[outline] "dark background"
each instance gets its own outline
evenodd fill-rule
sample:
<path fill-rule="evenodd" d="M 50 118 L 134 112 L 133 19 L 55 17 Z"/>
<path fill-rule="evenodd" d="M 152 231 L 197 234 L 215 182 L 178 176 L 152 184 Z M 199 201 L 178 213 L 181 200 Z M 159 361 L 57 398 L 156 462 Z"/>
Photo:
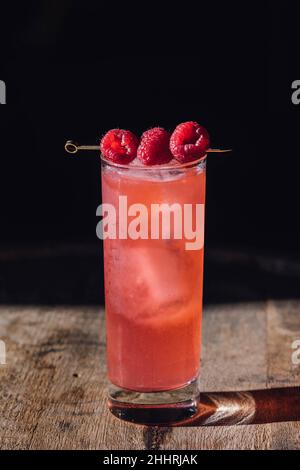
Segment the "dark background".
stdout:
<path fill-rule="evenodd" d="M 206 269 L 205 302 L 252 300 L 271 296 L 282 297 L 298 296 L 300 271 L 299 254 L 299 140 L 300 108 L 291 103 L 291 82 L 300 78 L 298 46 L 299 17 L 295 2 L 244 2 L 188 1 L 176 4 L 167 2 L 116 2 L 48 1 L 36 2 L 6 2 L 1 8 L 1 53 L 0 78 L 7 84 L 7 106 L 0 106 L 1 169 L 0 175 L 1 225 L 1 247 L 0 302 L 82 303 L 103 301 L 103 286 L 101 262 L 101 243 L 96 237 L 96 208 L 101 200 L 99 156 L 86 154 L 72 158 L 65 153 L 64 144 L 67 139 L 93 144 L 111 127 L 128 128 L 139 134 L 149 127 L 159 125 L 171 130 L 182 121 L 195 120 L 208 127 L 214 147 L 233 148 L 232 154 L 209 156 L 206 223 Z"/>

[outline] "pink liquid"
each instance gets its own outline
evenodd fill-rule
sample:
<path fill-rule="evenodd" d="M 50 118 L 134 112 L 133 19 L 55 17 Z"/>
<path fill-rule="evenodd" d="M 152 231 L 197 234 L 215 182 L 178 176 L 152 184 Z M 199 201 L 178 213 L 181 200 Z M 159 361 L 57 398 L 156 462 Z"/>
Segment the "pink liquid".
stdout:
<path fill-rule="evenodd" d="M 108 371 L 111 382 L 119 387 L 139 391 L 159 391 L 180 388 L 196 378 L 199 372 L 202 305 L 203 261 L 203 249 L 189 251 L 185 249 L 186 240 L 162 239 L 133 240 L 129 238 L 124 240 L 104 239 L 105 294 L 106 306 Z M 117 207 L 119 195 L 126 195 L 128 199 L 128 206 L 135 203 L 144 204 L 150 210 L 151 203 L 181 203 L 205 204 L 205 166 L 179 170 L 177 175 L 162 169 L 159 176 L 150 171 L 119 170 L 103 165 L 102 182 L 103 202 L 110 203 Z"/>

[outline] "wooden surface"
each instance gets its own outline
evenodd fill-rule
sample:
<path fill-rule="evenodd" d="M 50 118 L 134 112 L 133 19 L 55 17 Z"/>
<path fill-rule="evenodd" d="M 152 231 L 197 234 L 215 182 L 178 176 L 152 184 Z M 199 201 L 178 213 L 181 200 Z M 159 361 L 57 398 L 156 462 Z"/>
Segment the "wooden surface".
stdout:
<path fill-rule="evenodd" d="M 197 418 L 184 427 L 163 428 L 138 426 L 119 421 L 110 414 L 106 405 L 105 336 L 103 315 L 98 307 L 0 306 L 0 339 L 5 341 L 7 350 L 7 364 L 0 366 L 0 449 L 235 449 L 300 449 L 300 365 L 293 365 L 291 358 L 293 341 L 300 338 L 300 301 L 284 300 L 207 306 L 204 313 L 203 346 L 201 381 L 202 397 Z"/>

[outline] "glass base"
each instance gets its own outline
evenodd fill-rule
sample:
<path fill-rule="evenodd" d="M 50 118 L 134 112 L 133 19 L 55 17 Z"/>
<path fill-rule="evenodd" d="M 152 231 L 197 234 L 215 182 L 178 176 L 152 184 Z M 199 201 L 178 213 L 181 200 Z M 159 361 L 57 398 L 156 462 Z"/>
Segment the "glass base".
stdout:
<path fill-rule="evenodd" d="M 198 378 L 179 389 L 155 392 L 138 392 L 120 388 L 114 385 L 110 385 L 108 405 L 111 412 L 120 419 L 140 424 L 166 426 L 177 423 L 193 416 L 196 414 L 200 396 Z"/>

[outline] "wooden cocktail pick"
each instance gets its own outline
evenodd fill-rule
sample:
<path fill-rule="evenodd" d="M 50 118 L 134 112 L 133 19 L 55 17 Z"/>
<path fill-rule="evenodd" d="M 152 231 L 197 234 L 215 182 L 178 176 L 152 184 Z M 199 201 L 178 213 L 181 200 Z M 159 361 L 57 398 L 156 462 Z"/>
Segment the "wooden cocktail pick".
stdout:
<path fill-rule="evenodd" d="M 100 150 L 100 146 L 98 145 L 81 145 L 71 140 L 68 140 L 65 145 L 65 147 L 64 147 L 67 152 L 71 154 L 75 154 L 79 151 L 86 151 L 84 150 L 95 151 Z M 232 151 L 232 149 L 213 149 L 211 148 L 207 150 L 207 153 L 224 153 Z"/>
<path fill-rule="evenodd" d="M 77 153 L 78 151 L 85 150 L 91 150 L 95 151 L 100 150 L 100 146 L 98 145 L 80 145 L 77 143 L 71 140 L 68 140 L 65 144 L 65 149 L 68 153 L 73 154 Z"/>

